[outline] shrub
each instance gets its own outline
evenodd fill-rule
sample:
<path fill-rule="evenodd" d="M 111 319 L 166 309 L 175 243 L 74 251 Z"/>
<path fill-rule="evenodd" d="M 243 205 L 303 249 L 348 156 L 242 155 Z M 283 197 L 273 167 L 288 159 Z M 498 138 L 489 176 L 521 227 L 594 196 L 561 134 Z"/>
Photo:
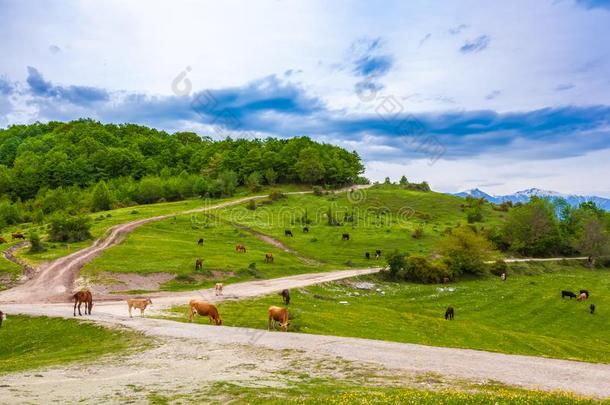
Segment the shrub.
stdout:
<path fill-rule="evenodd" d="M 249 200 L 246 206 L 247 209 L 252 210 L 256 210 L 257 206 L 256 207 L 256 202 L 253 200 Z"/>
<path fill-rule="evenodd" d="M 31 231 L 29 235 L 29 240 L 31 245 L 30 250 L 31 253 L 38 253 L 46 250 L 39 236 L 35 231 Z"/>
<path fill-rule="evenodd" d="M 318 186 L 314 186 L 313 189 L 313 194 L 316 196 L 322 196 L 324 195 L 324 191 L 322 187 Z"/>
<path fill-rule="evenodd" d="M 270 191 L 269 198 L 270 200 L 275 201 L 279 200 L 285 197 L 285 195 L 279 190 L 275 189 Z"/>
<path fill-rule="evenodd" d="M 499 259 L 501 260 L 496 260 L 495 262 L 490 265 L 490 270 L 491 274 L 498 276 L 502 275 L 504 273 L 508 274 L 508 267 L 507 263 L 503 260 Z"/>
<path fill-rule="evenodd" d="M 426 257 L 420 256 L 411 256 L 406 259 L 404 269 L 401 273 L 402 278 L 408 281 L 427 283 L 439 283 L 446 277 L 451 277 L 450 271 L 441 263 L 436 263 L 429 261 Z"/>
<path fill-rule="evenodd" d="M 57 214 L 50 219 L 49 240 L 57 242 L 76 242 L 85 240 L 91 238 L 90 228 L 91 226 L 89 218 L 85 216 L 79 216 L 67 217 L 60 214 Z"/>
<path fill-rule="evenodd" d="M 388 254 L 386 259 L 389 270 L 389 277 L 395 280 L 399 278 L 399 274 L 403 271 L 406 265 L 406 254 L 402 253 L 396 250 Z"/>
<path fill-rule="evenodd" d="M 476 233 L 468 227 L 464 227 L 453 231 L 452 235 L 448 236 L 441 241 L 440 248 L 440 252 L 444 257 L 444 261 L 447 266 L 454 274 L 458 275 L 466 273 L 477 275 L 485 273 L 487 269 L 485 262 L 493 253 L 493 249 L 491 243 L 482 235 Z"/>
<path fill-rule="evenodd" d="M 412 236 L 413 238 L 418 239 L 422 237 L 424 233 L 424 230 L 422 226 L 419 226 L 413 231 Z"/>

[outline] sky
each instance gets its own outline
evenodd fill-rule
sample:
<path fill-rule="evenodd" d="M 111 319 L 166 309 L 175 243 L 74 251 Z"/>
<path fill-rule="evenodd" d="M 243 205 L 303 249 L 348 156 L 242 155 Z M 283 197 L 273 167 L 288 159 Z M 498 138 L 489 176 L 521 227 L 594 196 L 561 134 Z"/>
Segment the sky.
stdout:
<path fill-rule="evenodd" d="M 0 1 L 0 128 L 15 124 L 89 118 L 112 123 L 133 122 L 172 132 L 191 131 L 218 139 L 226 137 L 288 137 L 305 135 L 359 152 L 366 167 L 365 175 L 372 180 L 397 179 L 404 174 L 412 181 L 428 181 L 435 191 L 455 192 L 478 187 L 494 195 L 535 187 L 563 192 L 610 197 L 610 0 L 553 0 L 497 2 L 464 0 L 420 1 L 170 1 Z"/>

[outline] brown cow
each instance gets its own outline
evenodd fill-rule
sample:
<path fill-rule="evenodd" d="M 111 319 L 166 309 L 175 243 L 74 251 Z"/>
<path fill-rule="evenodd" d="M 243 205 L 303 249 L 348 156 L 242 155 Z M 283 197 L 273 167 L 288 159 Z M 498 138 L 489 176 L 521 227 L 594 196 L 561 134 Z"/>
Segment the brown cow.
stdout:
<path fill-rule="evenodd" d="M 216 283 L 215 286 L 215 295 L 222 295 L 223 293 L 223 283 Z"/>
<path fill-rule="evenodd" d="M 12 233 L 11 235 L 13 240 L 17 239 L 21 239 L 25 240 L 26 239 L 24 235 L 21 233 Z"/>
<path fill-rule="evenodd" d="M 2 324 L 5 319 L 6 319 L 6 315 L 1 311 L 0 312 L 0 327 L 2 327 Z"/>
<path fill-rule="evenodd" d="M 208 303 L 204 301 L 194 299 L 189 302 L 189 322 L 192 322 L 193 315 L 197 314 L 203 316 L 208 316 L 210 323 L 214 322 L 217 325 L 222 325 L 222 321 L 218 311 L 215 305 Z"/>
<path fill-rule="evenodd" d="M 266 253 L 265 256 L 265 262 L 269 263 L 273 263 L 274 259 L 273 254 L 271 253 Z"/>
<path fill-rule="evenodd" d="M 0 244 L 7 243 L 6 239 L 5 239 L 2 237 L 0 237 Z"/>
<path fill-rule="evenodd" d="M 588 295 L 587 294 L 583 292 L 582 294 L 581 292 L 577 298 L 577 301 L 583 301 L 588 299 Z"/>
<path fill-rule="evenodd" d="M 196 258 L 195 270 L 201 270 L 202 268 L 203 263 L 203 259 L 199 258 L 197 260 Z"/>
<path fill-rule="evenodd" d="M 81 304 L 85 302 L 85 315 L 91 315 L 91 310 L 93 305 L 93 301 L 92 294 L 88 289 L 84 289 L 77 292 L 71 297 L 74 299 L 74 316 L 76 316 L 76 309 L 78 304 L 79 316 L 82 316 L 81 309 Z"/>
<path fill-rule="evenodd" d="M 133 299 L 127 299 L 128 309 L 130 318 L 131 316 L 132 318 L 132 308 L 136 308 L 140 310 L 141 314 L 142 317 L 144 313 L 144 311 L 148 305 L 152 305 L 152 302 L 150 298 L 135 298 Z"/>
<path fill-rule="evenodd" d="M 246 253 L 246 247 L 242 244 L 237 244 L 235 248 L 236 252 Z"/>
<path fill-rule="evenodd" d="M 283 308 L 275 306 L 271 306 L 268 310 L 269 317 L 268 326 L 268 330 L 271 330 L 272 324 L 275 330 L 275 323 L 278 322 L 280 323 L 281 330 L 287 332 L 289 323 L 289 319 L 288 312 L 287 308 Z"/>

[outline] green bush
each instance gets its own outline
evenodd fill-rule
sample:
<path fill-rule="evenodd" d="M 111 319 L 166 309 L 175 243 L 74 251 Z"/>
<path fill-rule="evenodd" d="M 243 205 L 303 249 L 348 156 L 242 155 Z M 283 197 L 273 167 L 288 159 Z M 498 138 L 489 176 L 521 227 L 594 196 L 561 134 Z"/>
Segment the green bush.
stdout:
<path fill-rule="evenodd" d="M 442 263 L 436 263 L 428 260 L 425 256 L 413 256 L 407 257 L 404 268 L 400 275 L 403 280 L 424 283 L 439 283 L 446 277 L 451 278 L 452 274 Z"/>
<path fill-rule="evenodd" d="M 490 270 L 490 273 L 497 276 L 501 276 L 503 273 L 507 274 L 508 272 L 508 267 L 507 263 L 503 260 L 497 260 L 489 266 Z"/>
<path fill-rule="evenodd" d="M 252 198 L 251 201 L 250 199 L 246 205 L 246 208 L 250 210 L 256 210 L 257 206 L 256 207 L 256 203 Z"/>
<path fill-rule="evenodd" d="M 314 186 L 313 189 L 313 194 L 316 196 L 322 196 L 324 195 L 324 191 L 322 187 L 318 186 Z"/>
<path fill-rule="evenodd" d="M 32 230 L 29 234 L 30 248 L 30 252 L 33 253 L 37 253 L 42 252 L 46 250 L 37 232 L 33 231 Z"/>
<path fill-rule="evenodd" d="M 413 238 L 418 239 L 422 237 L 424 233 L 424 230 L 422 226 L 419 226 L 413 231 L 412 236 Z"/>
<path fill-rule="evenodd" d="M 276 201 L 286 197 L 285 196 L 280 190 L 274 189 L 270 191 L 269 198 L 269 199 L 273 201 Z"/>
<path fill-rule="evenodd" d="M 85 216 L 75 216 L 67 217 L 61 214 L 57 214 L 52 217 L 50 221 L 49 240 L 56 242 L 76 242 L 85 240 L 91 238 L 90 230 L 91 226 L 90 219 Z"/>

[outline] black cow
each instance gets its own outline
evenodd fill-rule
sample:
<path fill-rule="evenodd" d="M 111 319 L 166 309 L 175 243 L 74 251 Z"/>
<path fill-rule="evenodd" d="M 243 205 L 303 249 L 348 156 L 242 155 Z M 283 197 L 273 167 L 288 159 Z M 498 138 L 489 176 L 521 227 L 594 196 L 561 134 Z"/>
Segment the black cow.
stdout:
<path fill-rule="evenodd" d="M 203 238 L 200 238 L 198 241 L 198 245 L 201 246 L 205 243 L 204 242 Z"/>
<path fill-rule="evenodd" d="M 377 249 L 376 252 L 375 256 L 377 260 L 380 259 L 382 251 L 381 253 L 381 250 Z"/>
<path fill-rule="evenodd" d="M 290 294 L 288 289 L 283 289 L 281 292 L 281 297 L 282 295 L 285 304 L 288 305 L 290 302 Z"/>
<path fill-rule="evenodd" d="M 370 259 L 370 253 L 369 252 L 365 252 L 365 257 L 366 259 Z"/>
<path fill-rule="evenodd" d="M 293 237 L 293 235 L 291 231 L 292 230 L 285 230 L 285 236 L 289 237 Z"/>
<path fill-rule="evenodd" d="M 593 314 L 594 314 L 596 308 L 595 304 L 591 304 L 590 307 L 590 313 Z"/>
<path fill-rule="evenodd" d="M 345 240 L 349 241 L 350 239 L 350 237 L 348 233 L 343 233 L 342 236 L 342 240 L 347 241 Z"/>
<path fill-rule="evenodd" d="M 303 230 L 304 233 L 308 233 L 309 232 L 309 228 L 308 227 L 304 227 Z"/>
<path fill-rule="evenodd" d="M 453 320 L 454 318 L 454 308 L 451 306 L 449 306 L 446 310 L 445 315 L 445 319 L 448 320 Z"/>
<path fill-rule="evenodd" d="M 564 290 L 562 290 L 561 293 L 561 298 L 569 297 L 570 299 L 578 297 L 576 295 L 576 294 L 570 291 Z"/>
<path fill-rule="evenodd" d="M 580 294 L 584 294 L 582 293 L 586 294 L 587 298 L 587 300 L 590 296 L 589 291 L 584 289 L 581 289 L 579 292 Z"/>

